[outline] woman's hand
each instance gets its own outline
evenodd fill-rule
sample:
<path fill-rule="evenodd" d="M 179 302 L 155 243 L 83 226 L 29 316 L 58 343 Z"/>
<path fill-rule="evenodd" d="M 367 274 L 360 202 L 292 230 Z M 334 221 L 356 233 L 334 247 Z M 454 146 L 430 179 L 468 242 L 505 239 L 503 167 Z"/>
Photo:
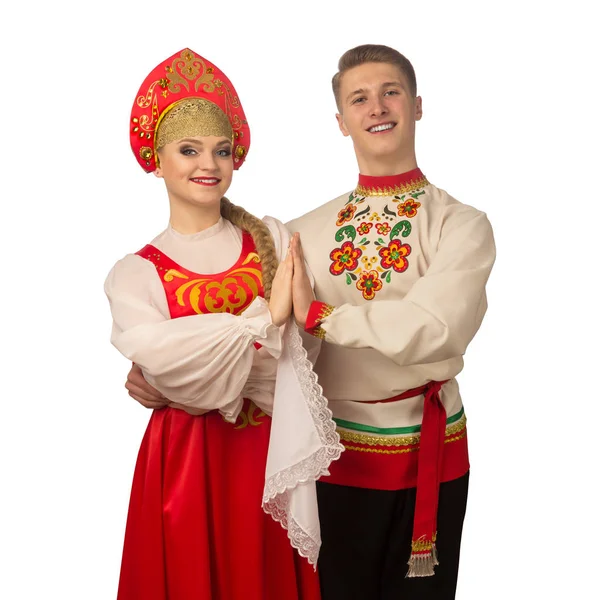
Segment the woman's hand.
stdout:
<path fill-rule="evenodd" d="M 293 261 L 293 277 L 292 286 L 293 308 L 294 314 L 296 321 L 301 328 L 305 327 L 308 312 L 311 305 L 315 298 L 311 283 L 308 276 L 299 233 L 295 233 L 292 237 L 291 246 Z"/>
<path fill-rule="evenodd" d="M 289 249 L 285 260 L 280 263 L 277 269 L 272 285 L 269 306 L 273 323 L 277 326 L 283 325 L 290 317 L 292 310 L 292 284 L 294 268 L 292 253 Z"/>

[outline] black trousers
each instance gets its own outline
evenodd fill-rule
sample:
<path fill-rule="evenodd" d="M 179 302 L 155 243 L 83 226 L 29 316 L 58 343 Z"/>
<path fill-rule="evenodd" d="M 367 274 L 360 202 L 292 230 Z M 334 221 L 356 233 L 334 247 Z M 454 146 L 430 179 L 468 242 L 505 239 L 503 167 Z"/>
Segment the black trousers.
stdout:
<path fill-rule="evenodd" d="M 459 479 L 441 484 L 439 501 L 437 546 L 439 563 L 432 577 L 406 578 L 410 553 L 416 492 L 416 488 L 394 491 L 366 489 L 318 482 L 317 487 L 322 543 L 318 566 L 321 583 L 322 600 L 453 600 L 455 596 L 459 562 L 460 546 L 467 499 L 469 473 Z"/>

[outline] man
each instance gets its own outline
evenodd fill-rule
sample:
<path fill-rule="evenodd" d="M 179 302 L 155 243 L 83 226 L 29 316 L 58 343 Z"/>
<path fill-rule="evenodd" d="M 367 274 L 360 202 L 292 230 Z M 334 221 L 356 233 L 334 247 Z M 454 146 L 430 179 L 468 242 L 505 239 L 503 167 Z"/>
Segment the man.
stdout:
<path fill-rule="evenodd" d="M 480 326 L 487 306 L 485 288 L 495 257 L 493 234 L 485 214 L 452 198 L 449 194 L 429 183 L 416 164 L 414 128 L 423 115 L 413 67 L 405 57 L 387 46 L 367 45 L 351 49 L 342 56 L 332 83 L 338 110 L 337 119 L 342 135 L 351 137 L 360 171 L 356 188 L 288 224 L 291 231 L 300 233 L 304 255 L 315 279 L 316 301 L 309 307 L 296 303 L 295 316 L 308 332 L 325 340 L 315 367 L 346 450 L 317 485 L 322 542 L 319 564 L 323 600 L 449 599 L 455 596 L 462 528 L 466 505 L 469 469 L 465 416 L 455 376 L 462 370 L 464 351 Z M 131 394 L 143 403 L 157 400 L 132 370 L 127 384 Z M 296 252 L 295 273 L 304 273 L 301 252 Z"/>

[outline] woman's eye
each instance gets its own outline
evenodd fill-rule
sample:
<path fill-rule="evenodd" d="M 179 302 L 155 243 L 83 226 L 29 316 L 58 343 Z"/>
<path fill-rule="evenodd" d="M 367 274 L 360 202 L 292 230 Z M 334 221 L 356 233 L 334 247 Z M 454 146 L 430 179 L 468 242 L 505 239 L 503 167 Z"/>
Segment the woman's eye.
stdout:
<path fill-rule="evenodd" d="M 227 157 L 231 155 L 231 150 L 229 149 L 222 149 L 217 151 L 217 155 L 223 157 Z"/>
<path fill-rule="evenodd" d="M 188 156 L 195 155 L 196 153 L 196 151 L 192 148 L 183 148 L 182 147 L 181 152 L 183 155 Z"/>

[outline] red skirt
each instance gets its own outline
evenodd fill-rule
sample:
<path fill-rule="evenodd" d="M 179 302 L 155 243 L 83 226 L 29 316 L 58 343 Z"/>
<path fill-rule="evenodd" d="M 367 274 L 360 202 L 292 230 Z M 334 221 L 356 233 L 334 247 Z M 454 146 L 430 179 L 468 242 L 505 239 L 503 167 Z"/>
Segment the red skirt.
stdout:
<path fill-rule="evenodd" d="M 166 408 L 153 412 L 140 449 L 134 475 L 124 545 L 118 596 L 121 600 L 320 600 L 318 577 L 312 566 L 291 547 L 285 530 L 261 509 L 261 505 L 271 420 L 252 403 L 245 401 L 243 410 L 235 425 L 226 423 L 216 411 L 200 416 L 193 416 L 181 410 Z"/>

